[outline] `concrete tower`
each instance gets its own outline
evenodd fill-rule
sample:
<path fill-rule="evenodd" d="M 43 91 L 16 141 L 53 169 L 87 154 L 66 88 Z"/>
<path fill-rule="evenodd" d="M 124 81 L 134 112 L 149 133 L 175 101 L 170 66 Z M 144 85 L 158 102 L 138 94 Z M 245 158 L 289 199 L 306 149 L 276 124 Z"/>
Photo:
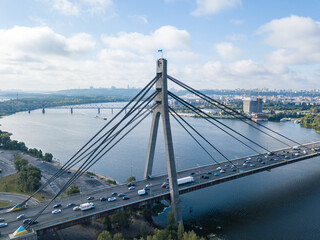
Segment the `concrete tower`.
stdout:
<path fill-rule="evenodd" d="M 160 116 L 161 116 L 163 124 L 164 137 L 166 153 L 167 165 L 170 190 L 171 205 L 177 222 L 182 222 L 182 217 L 180 204 L 175 162 L 172 139 L 171 128 L 170 123 L 168 106 L 167 73 L 167 60 L 162 58 L 157 60 L 157 74 L 161 74 L 161 76 L 158 80 L 155 87 L 160 93 L 156 96 L 155 101 L 158 105 L 156 109 L 154 109 L 151 129 L 146 164 L 144 177 L 147 178 L 151 176 L 153 164 L 159 121 Z"/>

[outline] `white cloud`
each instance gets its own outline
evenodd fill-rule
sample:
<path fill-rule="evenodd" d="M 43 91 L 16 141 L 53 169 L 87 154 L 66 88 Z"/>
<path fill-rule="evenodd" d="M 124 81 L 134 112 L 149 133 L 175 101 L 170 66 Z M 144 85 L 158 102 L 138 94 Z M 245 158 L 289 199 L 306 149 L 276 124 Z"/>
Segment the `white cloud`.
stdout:
<path fill-rule="evenodd" d="M 222 42 L 224 43 L 219 43 L 214 46 L 215 49 L 220 56 L 221 58 L 229 60 L 233 60 L 237 58 L 241 55 L 242 51 L 241 49 L 235 46 L 231 43 L 227 42 Z"/>
<path fill-rule="evenodd" d="M 58 10 L 61 14 L 65 15 L 74 16 L 78 16 L 82 13 L 88 13 L 92 15 L 98 14 L 102 15 L 106 13 L 107 11 L 112 9 L 114 4 L 112 0 L 77 0 L 79 1 L 71 0 L 53 0 L 53 9 Z"/>
<path fill-rule="evenodd" d="M 79 8 L 73 3 L 67 0 L 54 0 L 53 3 L 53 8 L 58 11 L 62 13 L 64 15 L 69 15 L 78 16 L 80 11 L 79 12 Z"/>
<path fill-rule="evenodd" d="M 143 53 L 150 53 L 154 52 L 158 49 L 169 50 L 182 50 L 191 48 L 191 37 L 189 33 L 185 30 L 180 30 L 175 27 L 171 26 L 163 26 L 152 33 L 148 35 L 141 34 L 136 32 L 132 33 L 120 32 L 115 36 L 103 35 L 102 40 L 109 48 L 120 49 L 124 49 L 130 51 L 138 52 Z"/>
<path fill-rule="evenodd" d="M 148 20 L 146 16 L 142 15 L 135 15 L 131 16 L 131 18 L 143 24 L 148 24 Z"/>
<path fill-rule="evenodd" d="M 192 12 L 192 15 L 197 16 L 201 16 L 206 15 L 215 14 L 223 10 L 231 8 L 234 8 L 242 4 L 242 0 L 197 0 L 197 9 Z"/>
<path fill-rule="evenodd" d="M 33 27 L 35 28 L 27 27 L 16 26 L 6 30 L 0 30 L 0 51 L 13 60 L 16 56 L 20 57 L 24 55 L 35 56 L 41 57 L 43 55 L 52 55 L 69 56 L 82 54 L 93 50 L 95 43 L 92 39 L 90 35 L 83 33 L 77 34 L 70 38 L 67 38 L 61 35 L 56 33 L 50 28 L 45 26 L 41 27 Z"/>
<path fill-rule="evenodd" d="M 285 64 L 297 64 L 316 63 L 320 61 L 320 23 L 308 17 L 302 17 L 291 15 L 292 16 L 280 19 L 276 19 L 260 27 L 257 33 L 266 35 L 264 41 L 269 45 L 277 49 L 268 56 L 270 61 Z"/>

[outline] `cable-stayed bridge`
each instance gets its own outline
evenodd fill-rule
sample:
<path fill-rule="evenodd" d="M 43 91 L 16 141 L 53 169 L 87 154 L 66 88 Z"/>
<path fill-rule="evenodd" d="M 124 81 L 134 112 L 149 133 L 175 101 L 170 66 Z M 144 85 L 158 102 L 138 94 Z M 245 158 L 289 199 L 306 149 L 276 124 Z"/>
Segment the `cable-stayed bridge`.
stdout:
<path fill-rule="evenodd" d="M 15 236 L 25 238 L 31 230 L 31 235 L 44 234 L 48 231 L 64 228 L 133 207 L 149 204 L 164 199 L 169 199 L 177 222 L 182 222 L 179 195 L 217 184 L 314 157 L 319 155 L 320 142 L 302 144 L 258 122 L 253 122 L 250 118 L 196 90 L 175 78 L 167 75 L 167 61 L 161 58 L 157 62 L 157 75 L 97 133 L 77 152 L 44 184 L 35 193 L 39 192 L 71 168 L 77 165 L 78 169 L 55 196 L 49 201 L 42 205 L 31 208 L 22 209 L 28 200 L 24 201 L 13 208 L 11 212 L 1 214 L 10 225 L 2 230 L 2 236 L 6 236 L 15 231 Z M 94 198 L 95 208 L 84 212 L 74 211 L 66 206 L 71 201 L 78 204 L 88 201 L 77 195 L 65 200 L 58 200 L 59 196 L 84 173 L 104 156 L 146 118 L 152 114 L 152 122 L 145 170 L 144 179 L 136 182 L 134 190 L 128 189 L 127 185 L 120 185 L 110 188 L 100 189 L 86 194 Z M 231 160 L 225 150 L 217 148 L 214 140 L 209 140 L 200 132 L 168 105 L 169 97 L 180 103 L 185 108 L 203 118 L 210 127 L 214 127 L 256 154 L 252 156 Z M 228 125 L 189 103 L 168 90 L 168 79 L 172 82 L 233 117 L 263 136 L 279 143 L 279 150 L 268 149 L 263 142 L 254 141 Z M 175 162 L 170 120 L 175 120 L 212 160 L 212 164 L 177 172 Z M 160 118 L 163 126 L 168 174 L 161 176 L 152 176 L 152 170 Z M 100 197 L 110 197 L 113 193 L 124 193 L 129 199 L 124 200 L 118 196 L 116 201 L 106 202 L 98 201 Z M 54 215 L 51 213 L 53 205 L 58 201 L 62 203 L 62 212 Z M 16 217 L 23 213 L 32 220 L 21 226 L 21 221 L 16 220 Z M 139 195 L 137 191 L 145 188 L 146 194 Z M 188 181 L 183 184 L 181 178 L 187 177 Z"/>

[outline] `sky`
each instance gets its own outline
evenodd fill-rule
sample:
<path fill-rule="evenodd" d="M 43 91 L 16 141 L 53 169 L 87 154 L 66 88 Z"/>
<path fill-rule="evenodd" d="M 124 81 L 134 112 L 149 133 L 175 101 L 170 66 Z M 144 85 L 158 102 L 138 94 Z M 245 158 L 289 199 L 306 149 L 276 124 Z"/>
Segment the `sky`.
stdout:
<path fill-rule="evenodd" d="M 138 0 L 0 0 L 0 90 L 19 89 L 29 91 L 41 91 L 86 88 L 134 87 L 141 88 L 155 76 L 156 68 L 156 60 L 162 56 L 157 50 L 162 49 L 164 58 L 168 59 L 168 74 L 197 89 L 252 89 L 256 88 L 283 89 L 320 89 L 320 0 L 314 0 Z M 179 88 L 170 83 L 169 87 Z"/>

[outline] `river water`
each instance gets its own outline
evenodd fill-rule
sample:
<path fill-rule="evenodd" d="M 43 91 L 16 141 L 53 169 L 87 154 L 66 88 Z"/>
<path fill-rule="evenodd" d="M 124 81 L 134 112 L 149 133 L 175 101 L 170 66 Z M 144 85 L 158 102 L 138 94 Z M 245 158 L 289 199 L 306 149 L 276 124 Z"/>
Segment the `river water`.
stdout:
<path fill-rule="evenodd" d="M 203 228 L 198 231 L 202 234 L 216 233 L 222 239 L 320 239 L 320 157 L 275 169 L 270 172 L 264 172 L 180 196 L 185 223 Z M 103 126 L 108 122 L 97 117 L 97 110 L 74 109 L 73 114 L 67 109 L 46 109 L 46 113 L 42 114 L 41 110 L 35 110 L 30 113 L 22 112 L 0 119 L 1 130 L 13 133 L 12 138 L 26 143 L 29 148 L 35 147 L 45 152 L 51 152 L 58 161 L 65 162 Z M 144 167 L 152 117 L 148 117 L 122 141 L 95 165 L 90 170 L 116 179 L 123 182 L 132 174 L 138 178 L 143 178 Z M 174 147 L 177 170 L 181 170 L 212 163 L 212 161 L 206 154 L 194 141 L 172 118 L 171 121 Z M 200 132 L 230 159 L 255 154 L 252 150 L 246 148 L 202 119 L 186 118 L 190 124 Z M 266 122 L 267 126 L 301 143 L 320 141 L 320 135 L 311 129 L 302 128 L 298 125 L 290 122 L 280 123 Z M 225 119 L 221 121 L 269 149 L 274 150 L 285 146 L 271 138 L 262 134 L 239 121 Z M 160 125 L 153 171 L 155 175 L 166 173 L 166 164 L 161 123 Z M 112 115 L 111 110 L 102 110 L 100 116 L 111 120 L 117 110 Z M 223 159 L 208 148 L 219 161 Z M 165 216 L 159 216 L 159 222 Z"/>

